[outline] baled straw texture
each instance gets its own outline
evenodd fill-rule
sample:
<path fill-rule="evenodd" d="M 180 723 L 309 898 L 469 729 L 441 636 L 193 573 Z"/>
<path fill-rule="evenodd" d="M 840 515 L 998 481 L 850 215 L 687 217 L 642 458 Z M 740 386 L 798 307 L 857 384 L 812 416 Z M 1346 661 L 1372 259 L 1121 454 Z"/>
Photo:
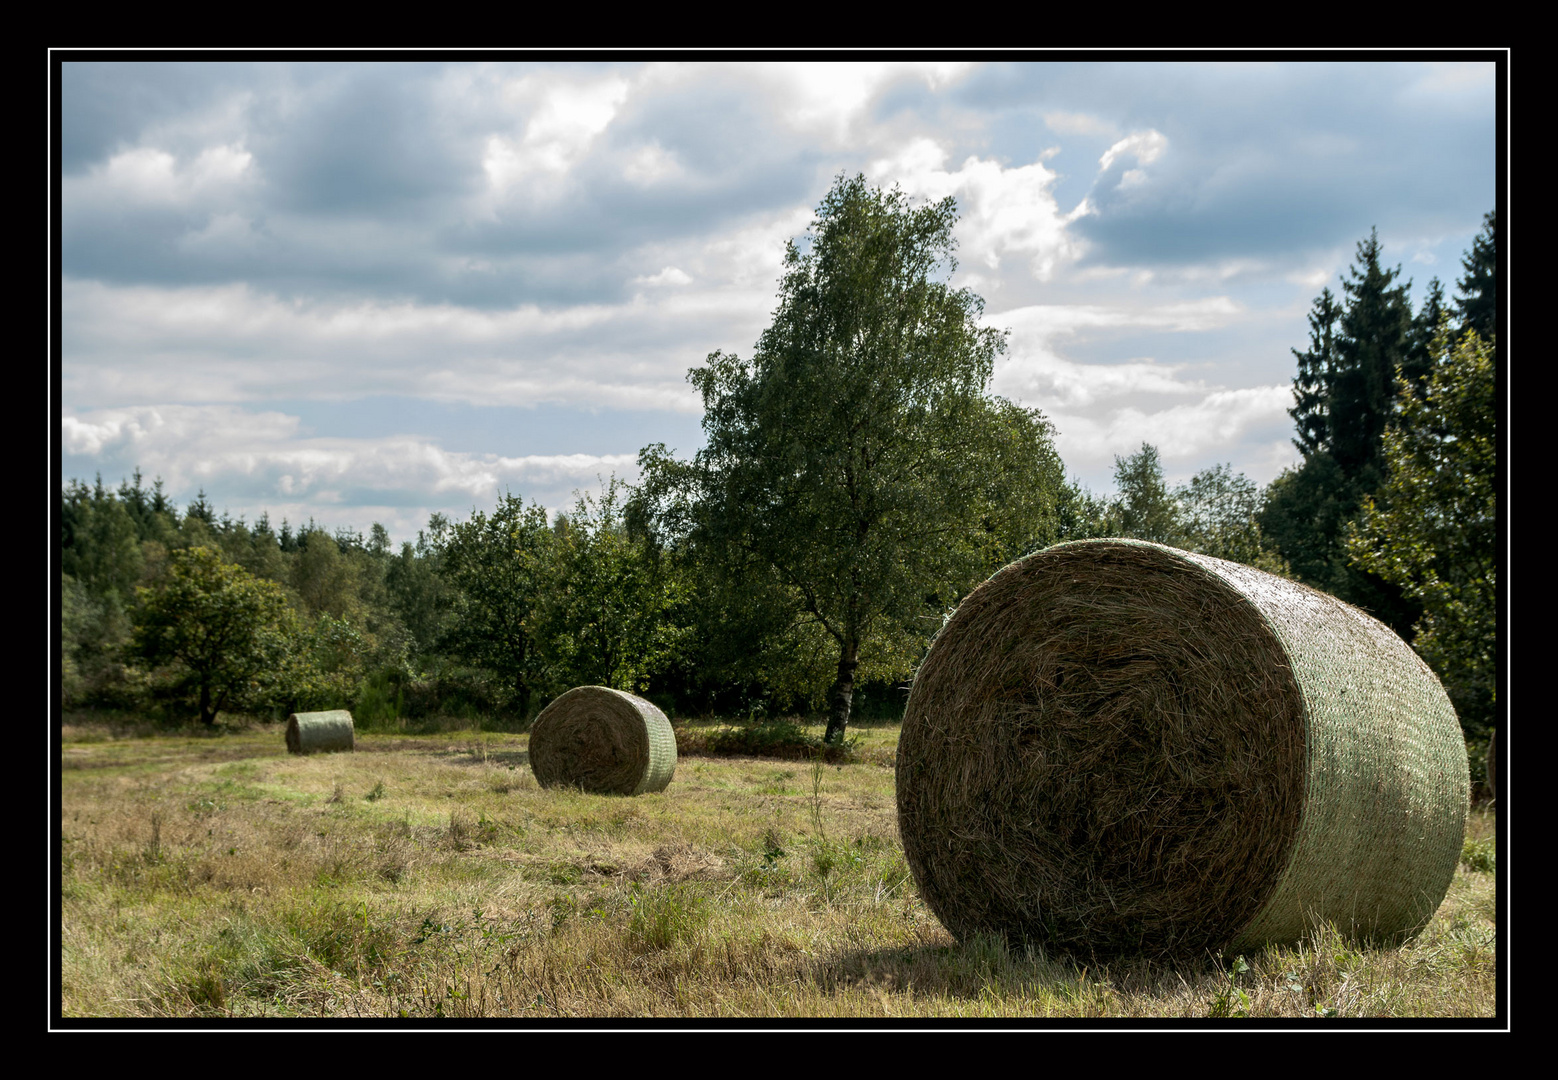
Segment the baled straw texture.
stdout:
<path fill-rule="evenodd" d="M 354 750 L 354 728 L 352 714 L 346 710 L 294 713 L 289 716 L 285 737 L 288 750 L 293 753 L 305 753 Z"/>
<path fill-rule="evenodd" d="M 1005 567 L 968 597 L 939 634 L 915 678 L 896 756 L 899 823 L 907 860 L 929 906 L 958 938 L 988 931 L 1073 954 L 1175 956 L 1242 951 L 1302 939 L 1322 920 L 1359 939 L 1395 943 L 1418 932 L 1444 899 L 1461 851 L 1469 792 L 1468 762 L 1458 721 L 1439 681 L 1403 641 L 1376 620 L 1332 597 L 1248 567 L 1140 541 L 1100 540 L 1060 544 Z"/>
<path fill-rule="evenodd" d="M 529 757 L 534 774 L 542 787 L 575 786 L 594 793 L 632 795 L 664 790 L 672 780 L 677 756 L 675 737 L 668 719 L 655 705 L 637 696 L 605 687 L 587 686 L 572 689 L 551 702 L 535 719 L 529 738 Z"/>

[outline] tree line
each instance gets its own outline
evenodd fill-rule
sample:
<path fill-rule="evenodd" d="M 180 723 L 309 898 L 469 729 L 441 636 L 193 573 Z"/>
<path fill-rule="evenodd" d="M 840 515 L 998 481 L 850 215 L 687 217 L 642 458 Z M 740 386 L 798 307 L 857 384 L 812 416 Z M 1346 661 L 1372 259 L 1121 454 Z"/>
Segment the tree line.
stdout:
<path fill-rule="evenodd" d="M 203 492 L 181 511 L 138 473 L 115 489 L 71 479 L 61 493 L 61 689 L 66 706 L 151 710 L 212 724 L 221 712 L 279 715 L 304 708 L 351 707 L 362 723 L 451 713 L 527 719 L 562 689 L 592 683 L 647 694 L 679 713 L 747 714 L 826 711 L 832 741 L 862 709 L 893 714 L 931 637 L 967 592 L 1008 561 L 1062 540 L 1115 535 L 1149 539 L 1290 575 L 1367 608 L 1416 643 L 1447 684 L 1471 735 L 1492 722 L 1495 582 L 1493 385 L 1496 267 L 1490 214 L 1451 305 L 1436 280 L 1416 315 L 1371 235 L 1336 297 L 1327 289 L 1314 303 L 1309 349 L 1297 351 L 1294 416 L 1302 462 L 1264 488 L 1222 464 L 1169 488 L 1152 444 L 1116 459 L 1114 494 L 1100 497 L 1066 474 L 1046 416 L 988 392 L 1005 334 L 980 325 L 981 298 L 946 284 L 955 264 L 953 199 L 917 206 L 858 177 L 841 177 L 821 204 L 809 233 L 788 245 L 775 317 L 748 358 L 717 351 L 688 375 L 703 397 L 706 446 L 689 462 L 656 444 L 641 451 L 636 486 L 611 478 L 556 516 L 510 492 L 461 521 L 435 513 L 414 541 L 394 547 L 380 524 L 362 533 L 216 515 Z"/>

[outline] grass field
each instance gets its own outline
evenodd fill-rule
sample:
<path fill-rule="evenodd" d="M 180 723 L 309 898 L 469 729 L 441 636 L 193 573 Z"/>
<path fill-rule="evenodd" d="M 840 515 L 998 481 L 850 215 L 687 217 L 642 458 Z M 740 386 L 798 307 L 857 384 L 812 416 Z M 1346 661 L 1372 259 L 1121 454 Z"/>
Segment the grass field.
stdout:
<path fill-rule="evenodd" d="M 1322 932 L 1304 946 L 1178 969 L 1145 963 L 1093 968 L 1028 953 L 1013 954 L 992 940 L 957 944 L 919 900 L 896 833 L 893 765 L 897 726 L 861 726 L 850 763 L 683 755 L 667 791 L 628 799 L 538 788 L 528 766 L 526 736 L 470 732 L 418 735 L 359 733 L 356 753 L 289 757 L 280 725 L 214 735 L 131 734 L 83 722 L 63 727 L 60 837 L 60 953 L 63 1017 L 514 1018 L 857 1018 L 866 1026 L 886 1018 L 1223 1018 L 1234 1024 L 1273 1018 L 1493 1017 L 1495 1010 L 1494 820 L 1487 810 L 1473 811 L 1461 866 L 1443 906 L 1423 935 L 1399 950 L 1366 950 Z"/>

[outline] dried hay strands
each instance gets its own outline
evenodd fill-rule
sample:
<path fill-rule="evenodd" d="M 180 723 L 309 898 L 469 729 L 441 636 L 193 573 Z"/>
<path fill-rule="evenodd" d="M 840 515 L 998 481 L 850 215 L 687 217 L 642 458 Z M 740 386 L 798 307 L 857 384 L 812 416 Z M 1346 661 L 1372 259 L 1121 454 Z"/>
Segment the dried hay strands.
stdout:
<path fill-rule="evenodd" d="M 536 779 L 543 787 L 576 786 L 593 793 L 633 795 L 664 790 L 672 780 L 677 758 L 676 740 L 669 721 L 660 709 L 642 698 L 604 686 L 575 687 L 554 700 L 537 716 L 529 736 L 529 757 Z"/>
<path fill-rule="evenodd" d="M 350 750 L 354 750 L 354 725 L 351 713 L 346 710 L 295 713 L 289 716 L 285 736 L 288 751 L 295 754 Z"/>
<path fill-rule="evenodd" d="M 1462 846 L 1469 794 L 1468 764 L 1459 723 L 1439 680 L 1398 636 L 1368 615 L 1323 593 L 1239 564 L 1139 541 L 1094 539 L 1057 545 L 1005 567 L 973 592 L 942 629 L 916 676 L 904 718 L 896 765 L 899 822 L 906 858 L 930 907 L 957 938 L 987 931 L 1072 954 L 1178 956 L 1242 952 L 1301 939 L 1322 919 L 1362 941 L 1403 942 L 1427 924 L 1449 888 Z"/>

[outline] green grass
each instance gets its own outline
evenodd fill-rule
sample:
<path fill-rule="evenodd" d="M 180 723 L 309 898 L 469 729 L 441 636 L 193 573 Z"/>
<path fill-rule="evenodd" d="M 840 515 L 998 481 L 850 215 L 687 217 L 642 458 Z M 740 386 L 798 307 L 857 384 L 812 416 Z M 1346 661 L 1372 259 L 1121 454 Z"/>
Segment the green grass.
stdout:
<path fill-rule="evenodd" d="M 667 791 L 628 799 L 537 787 L 529 769 L 526 736 L 499 733 L 361 734 L 355 754 L 287 756 L 279 724 L 208 737 L 138 732 L 98 737 L 78 724 L 63 744 L 61 843 L 61 1010 L 66 1017 L 591 1017 L 1092 1018 L 1212 1017 L 1228 1025 L 1280 1018 L 1491 1017 L 1496 976 L 1492 814 L 1473 813 L 1461 866 L 1440 911 L 1420 938 L 1397 950 L 1364 949 L 1323 930 L 1310 941 L 1228 963 L 1172 968 L 1143 962 L 1091 967 L 982 939 L 956 944 L 920 901 L 897 838 L 892 768 L 896 726 L 862 726 L 849 763 L 683 753 Z"/>

